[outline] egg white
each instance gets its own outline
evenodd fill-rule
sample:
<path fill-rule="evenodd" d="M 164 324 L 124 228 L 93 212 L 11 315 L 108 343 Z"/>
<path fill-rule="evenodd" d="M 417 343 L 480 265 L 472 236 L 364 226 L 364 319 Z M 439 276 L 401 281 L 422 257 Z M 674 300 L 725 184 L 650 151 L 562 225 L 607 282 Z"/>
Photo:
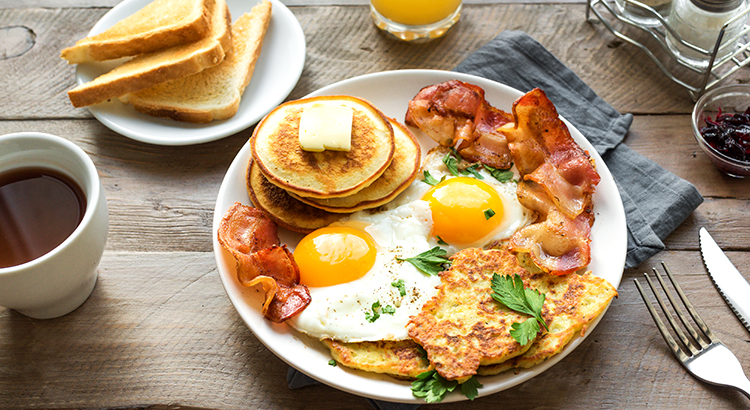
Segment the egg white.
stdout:
<path fill-rule="evenodd" d="M 353 214 L 347 219 L 334 224 L 354 227 L 370 234 L 376 243 L 377 253 L 373 267 L 361 278 L 347 283 L 325 287 L 309 287 L 312 301 L 301 313 L 287 321 L 295 329 L 318 339 L 329 338 L 345 342 L 353 342 L 408 339 L 406 326 L 411 316 L 418 314 L 425 303 L 436 294 L 440 279 L 421 272 L 408 262 L 397 260 L 415 256 L 438 245 L 437 239 L 431 235 L 433 223 L 429 204 L 421 198 L 432 186 L 422 181 L 421 175 L 400 196 L 377 212 L 362 211 Z M 502 198 L 504 209 L 501 223 L 490 233 L 474 243 L 461 245 L 440 245 L 450 255 L 468 247 L 481 247 L 512 236 L 516 231 L 534 220 L 534 213 L 520 205 L 516 195 L 516 182 L 501 183 L 483 169 L 479 173 L 483 176 L 482 180 L 494 188 Z M 422 168 L 437 179 L 454 177 L 442 162 L 442 156 L 428 155 Z M 372 314 L 372 305 L 377 302 L 381 307 L 390 306 L 396 308 L 393 315 L 383 313 L 374 321 L 367 320 L 366 312 Z M 406 295 L 401 297 L 398 289 L 390 284 L 404 280 Z"/>
<path fill-rule="evenodd" d="M 335 224 L 361 228 L 372 236 L 377 246 L 377 253 L 373 267 L 362 278 L 346 283 L 325 287 L 310 287 L 312 302 L 299 314 L 287 321 L 295 329 L 319 339 L 330 338 L 346 342 L 385 340 L 403 340 L 408 338 L 406 326 L 411 315 L 418 314 L 425 302 L 437 293 L 436 287 L 440 282 L 439 276 L 430 276 L 420 272 L 408 262 L 396 260 L 413 256 L 428 250 L 438 243 L 428 235 L 431 227 L 429 206 L 423 201 L 417 201 L 385 212 L 372 214 L 365 212 L 356 213 L 346 221 Z M 393 315 L 381 313 L 378 319 L 369 322 L 365 313 L 372 313 L 372 305 L 378 301 L 381 307 L 390 306 L 396 308 Z M 401 296 L 398 288 L 391 284 L 403 279 L 406 295 Z"/>

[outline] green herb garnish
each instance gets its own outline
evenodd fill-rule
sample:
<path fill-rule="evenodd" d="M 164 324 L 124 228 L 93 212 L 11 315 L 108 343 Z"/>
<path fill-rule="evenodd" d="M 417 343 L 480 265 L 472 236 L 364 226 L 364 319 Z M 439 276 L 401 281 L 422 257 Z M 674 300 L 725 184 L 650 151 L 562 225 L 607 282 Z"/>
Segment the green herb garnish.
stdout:
<path fill-rule="evenodd" d="M 436 236 L 437 243 L 441 245 L 448 245 L 440 236 Z"/>
<path fill-rule="evenodd" d="M 478 396 L 478 389 L 484 386 L 473 376 L 466 381 L 460 385 L 462 393 L 470 400 L 472 400 Z"/>
<path fill-rule="evenodd" d="M 446 256 L 447 255 L 447 251 L 437 246 L 414 257 L 402 259 L 403 258 L 396 258 L 397 260 L 409 262 L 422 272 L 431 275 L 436 275 L 444 270 L 444 265 L 451 263 Z"/>
<path fill-rule="evenodd" d="M 457 381 L 451 381 L 447 380 L 438 374 L 435 370 L 431 370 L 418 375 L 416 380 L 412 384 L 411 389 L 415 397 L 423 398 L 427 403 L 437 403 L 442 401 L 448 393 L 453 391 L 459 385 Z M 477 389 L 483 387 L 473 376 L 461 385 L 461 392 L 472 401 L 478 394 Z"/>
<path fill-rule="evenodd" d="M 444 175 L 439 181 L 431 175 L 429 171 L 428 170 L 424 170 L 423 175 L 424 175 L 424 179 L 420 181 L 428 184 L 432 186 L 434 186 L 441 182 L 445 179 Z"/>
<path fill-rule="evenodd" d="M 507 182 L 513 180 L 514 176 L 513 172 L 509 169 L 505 170 L 493 167 L 483 164 L 483 167 L 497 180 L 502 183 Z"/>
<path fill-rule="evenodd" d="M 391 286 L 398 288 L 399 292 L 402 297 L 406 295 L 405 284 L 403 279 L 398 279 L 398 281 L 394 282 L 391 283 Z"/>
<path fill-rule="evenodd" d="M 485 210 L 484 211 L 484 215 L 486 219 L 487 220 L 496 215 L 495 211 L 490 208 Z"/>
<path fill-rule="evenodd" d="M 337 364 L 335 360 L 334 359 L 330 359 L 332 360 L 329 360 L 328 365 L 335 367 L 337 366 Z"/>
<path fill-rule="evenodd" d="M 380 304 L 379 300 L 372 304 L 372 311 L 366 311 L 365 314 L 365 319 L 372 323 L 377 320 L 380 316 L 380 314 L 377 309 L 380 308 Z"/>
<path fill-rule="evenodd" d="M 477 163 L 466 168 L 462 173 L 464 175 L 469 175 L 469 174 L 473 175 L 476 179 L 483 180 L 484 178 L 477 170 L 477 169 L 480 165 L 481 164 Z"/>
<path fill-rule="evenodd" d="M 453 176 L 459 176 L 459 172 L 458 167 L 459 159 L 451 153 L 447 153 L 443 158 L 443 162 L 446 166 Z"/>
<path fill-rule="evenodd" d="M 545 298 L 545 294 L 541 293 L 536 290 L 525 288 L 520 275 L 516 274 L 514 276 L 493 274 L 491 282 L 492 297 L 512 310 L 521 313 L 526 314 L 533 317 L 521 323 L 513 323 L 510 334 L 516 341 L 522 345 L 526 345 L 531 340 L 535 339 L 540 329 L 540 323 L 548 331 L 550 330 L 541 315 L 541 311 Z"/>
<path fill-rule="evenodd" d="M 381 309 L 381 305 L 379 301 L 374 302 L 371 307 L 372 311 L 365 311 L 365 318 L 371 323 L 375 321 L 383 314 L 387 314 L 394 315 L 396 309 L 393 306 L 389 305 L 386 306 Z"/>

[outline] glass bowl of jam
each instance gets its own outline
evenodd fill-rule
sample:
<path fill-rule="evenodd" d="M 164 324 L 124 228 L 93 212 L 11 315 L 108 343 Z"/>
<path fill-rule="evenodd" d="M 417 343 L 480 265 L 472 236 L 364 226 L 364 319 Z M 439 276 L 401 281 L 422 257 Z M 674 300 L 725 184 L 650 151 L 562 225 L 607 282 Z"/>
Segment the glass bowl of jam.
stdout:
<path fill-rule="evenodd" d="M 706 93 L 697 101 L 692 114 L 692 126 L 694 135 L 699 145 L 719 170 L 733 177 L 742 178 L 750 176 L 750 85 L 740 84 L 719 87 Z"/>
<path fill-rule="evenodd" d="M 750 177 L 750 84 L 734 84 L 716 88 L 704 94 L 695 105 L 692 116 L 693 128 L 693 135 L 700 146 L 717 168 L 728 175 L 738 178 Z"/>

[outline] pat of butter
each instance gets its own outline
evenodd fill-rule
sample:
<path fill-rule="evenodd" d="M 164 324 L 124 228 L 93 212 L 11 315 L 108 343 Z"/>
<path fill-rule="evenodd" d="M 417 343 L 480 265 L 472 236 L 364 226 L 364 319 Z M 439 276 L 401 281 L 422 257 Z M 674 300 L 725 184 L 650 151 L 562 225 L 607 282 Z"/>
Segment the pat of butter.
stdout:
<path fill-rule="evenodd" d="M 316 152 L 320 152 L 326 149 L 341 151 L 350 151 L 351 147 L 351 137 L 353 114 L 352 108 L 337 105 L 323 104 L 314 104 L 305 108 L 301 116 L 299 130 L 299 141 L 303 150 Z"/>

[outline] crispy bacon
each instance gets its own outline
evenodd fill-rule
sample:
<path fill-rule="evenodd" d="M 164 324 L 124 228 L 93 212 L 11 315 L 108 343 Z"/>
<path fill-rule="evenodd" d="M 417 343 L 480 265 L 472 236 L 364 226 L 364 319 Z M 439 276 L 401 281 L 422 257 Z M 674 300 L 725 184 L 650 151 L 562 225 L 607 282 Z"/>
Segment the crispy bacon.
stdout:
<path fill-rule="evenodd" d="M 536 211 L 539 215 L 537 222 L 521 229 L 512 236 L 510 242 L 510 249 L 516 252 L 526 252 L 539 267 L 551 273 L 561 275 L 571 273 L 588 265 L 590 261 L 590 229 L 593 219 L 592 204 L 590 200 L 586 204 L 584 212 L 572 219 L 566 216 L 547 195 L 544 188 L 532 181 L 522 181 L 518 183 L 517 195 L 520 203 L 527 208 Z"/>
<path fill-rule="evenodd" d="M 405 119 L 407 125 L 416 126 L 441 145 L 456 148 L 461 156 L 472 162 L 482 162 L 495 168 L 508 169 L 512 164 L 512 159 L 505 136 L 497 132 L 498 128 L 514 120 L 510 114 L 492 107 L 485 99 L 484 91 L 481 87 L 456 80 L 452 80 L 423 88 L 409 103 Z"/>
<path fill-rule="evenodd" d="M 299 269 L 286 245 L 279 246 L 277 225 L 258 209 L 236 202 L 225 214 L 218 229 L 218 240 L 221 246 L 232 254 L 237 262 L 237 279 L 241 285 L 251 287 L 260 284 L 263 288 L 265 296 L 262 312 L 267 319 L 279 323 L 283 322 L 303 310 L 311 301 L 309 290 L 300 283 Z"/>
<path fill-rule="evenodd" d="M 514 126 L 506 126 L 500 129 L 508 138 L 510 151 L 523 180 L 518 186 L 519 201 L 525 206 L 538 212 L 540 216 L 539 221 L 520 230 L 511 238 L 511 249 L 518 252 L 528 252 L 539 267 L 553 274 L 568 274 L 584 267 L 590 262 L 590 229 L 594 221 L 591 197 L 600 178 L 588 156 L 571 137 L 567 128 L 560 118 L 553 104 L 541 89 L 534 89 L 517 100 L 513 106 Z"/>
<path fill-rule="evenodd" d="M 591 197 L 600 178 L 588 156 L 572 138 L 567 128 L 560 118 L 553 104 L 540 89 L 534 89 L 514 102 L 512 115 L 492 107 L 485 99 L 484 91 L 481 87 L 455 80 L 423 88 L 410 102 L 406 115 L 407 124 L 416 126 L 441 145 L 455 147 L 463 158 L 471 162 L 480 162 L 493 167 L 507 169 L 514 162 L 522 177 L 518 187 L 518 195 L 520 203 L 540 214 L 537 222 L 518 231 L 511 239 L 511 249 L 517 252 L 528 252 L 539 267 L 552 274 L 566 274 L 585 267 L 590 262 L 590 231 L 594 221 L 593 207 Z"/>

